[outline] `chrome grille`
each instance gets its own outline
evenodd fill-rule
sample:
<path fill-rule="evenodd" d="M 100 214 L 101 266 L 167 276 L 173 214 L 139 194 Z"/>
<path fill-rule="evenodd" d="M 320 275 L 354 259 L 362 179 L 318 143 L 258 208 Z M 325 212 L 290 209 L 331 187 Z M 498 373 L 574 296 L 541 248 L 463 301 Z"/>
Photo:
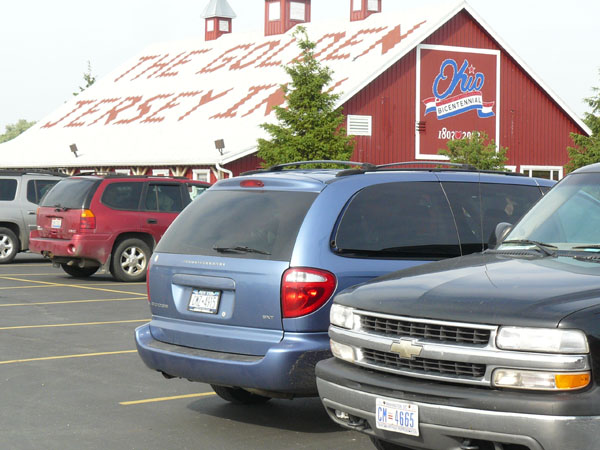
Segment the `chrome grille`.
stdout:
<path fill-rule="evenodd" d="M 387 368 L 397 370 L 408 370 L 413 372 L 440 375 L 473 378 L 481 378 L 485 375 L 486 367 L 484 364 L 476 364 L 470 363 L 419 358 L 409 359 L 400 357 L 394 353 L 386 352 L 370 349 L 362 349 L 363 357 L 366 362 Z"/>
<path fill-rule="evenodd" d="M 361 315 L 361 325 L 364 331 L 371 332 L 387 336 L 420 338 L 452 343 L 462 343 L 478 345 L 487 345 L 490 339 L 491 330 L 466 327 L 453 326 L 444 324 L 436 324 L 405 320 L 373 316 Z"/>

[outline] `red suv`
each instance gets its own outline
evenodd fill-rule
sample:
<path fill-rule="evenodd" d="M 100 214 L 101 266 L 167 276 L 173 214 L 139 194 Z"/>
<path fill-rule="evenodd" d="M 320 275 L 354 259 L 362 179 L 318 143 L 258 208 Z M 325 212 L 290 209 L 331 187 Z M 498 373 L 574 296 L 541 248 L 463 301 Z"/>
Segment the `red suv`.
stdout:
<path fill-rule="evenodd" d="M 198 195 L 209 187 L 208 183 L 181 178 L 134 176 L 91 175 L 70 177 L 61 181 L 43 198 L 37 213 L 37 230 L 31 231 L 29 249 L 51 259 L 55 266 L 60 265 L 66 273 L 74 277 L 89 277 L 101 268 L 109 271 L 119 281 L 141 281 L 145 278 L 148 261 L 155 246 L 178 213 Z"/>

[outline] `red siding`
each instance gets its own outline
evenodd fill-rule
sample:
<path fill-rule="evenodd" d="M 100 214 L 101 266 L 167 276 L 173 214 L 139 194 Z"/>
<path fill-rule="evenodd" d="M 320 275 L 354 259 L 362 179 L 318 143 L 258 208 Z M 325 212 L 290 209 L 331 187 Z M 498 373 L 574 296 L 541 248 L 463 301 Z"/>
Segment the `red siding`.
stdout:
<path fill-rule="evenodd" d="M 256 154 L 252 154 L 232 162 L 223 167 L 227 169 L 232 171 L 234 175 L 238 175 L 246 171 L 255 170 L 261 168 L 262 159 L 258 158 Z"/>
<path fill-rule="evenodd" d="M 293 0 L 296 2 L 305 4 L 305 20 L 301 21 L 293 20 L 290 19 L 290 0 L 266 0 L 265 5 L 265 13 L 264 17 L 265 29 L 265 36 L 283 34 L 294 26 L 300 23 L 310 22 L 311 18 L 311 0 Z M 269 21 L 269 3 L 280 3 L 281 7 L 281 15 L 280 20 L 273 21 Z"/>
<path fill-rule="evenodd" d="M 349 0 L 350 4 L 350 21 L 356 21 L 363 20 L 372 14 L 378 12 L 382 12 L 382 4 L 381 0 L 378 0 L 378 11 L 368 11 L 368 0 L 361 0 L 361 5 L 362 7 L 360 11 L 353 11 L 353 0 Z"/>
<path fill-rule="evenodd" d="M 501 146 L 509 147 L 507 165 L 541 165 L 562 166 L 568 162 L 567 146 L 571 145 L 570 132 L 585 133 L 582 129 L 533 80 L 468 13 L 462 11 L 422 43 L 439 45 L 501 50 L 500 75 L 500 122 L 499 141 Z M 344 114 L 370 115 L 373 119 L 371 137 L 356 137 L 356 148 L 353 159 L 375 163 L 381 163 L 415 159 L 415 123 L 416 51 L 413 50 L 351 99 L 344 106 Z"/>

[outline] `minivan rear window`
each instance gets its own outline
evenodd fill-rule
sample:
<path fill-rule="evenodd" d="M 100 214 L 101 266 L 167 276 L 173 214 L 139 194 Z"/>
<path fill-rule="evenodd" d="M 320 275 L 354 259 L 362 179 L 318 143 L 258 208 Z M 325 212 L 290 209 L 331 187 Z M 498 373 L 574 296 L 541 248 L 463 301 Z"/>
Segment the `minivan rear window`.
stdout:
<path fill-rule="evenodd" d="M 91 199 L 91 197 L 101 180 L 90 179 L 86 178 L 70 178 L 61 181 L 43 198 L 40 206 L 45 207 L 57 207 L 69 209 L 81 209 L 87 207 Z"/>
<path fill-rule="evenodd" d="M 195 200 L 189 207 L 184 210 L 172 224 L 157 246 L 156 252 L 184 254 L 222 256 L 244 258 L 289 261 L 299 229 L 306 214 L 317 195 L 317 193 L 285 191 L 230 191 L 208 190 Z"/>

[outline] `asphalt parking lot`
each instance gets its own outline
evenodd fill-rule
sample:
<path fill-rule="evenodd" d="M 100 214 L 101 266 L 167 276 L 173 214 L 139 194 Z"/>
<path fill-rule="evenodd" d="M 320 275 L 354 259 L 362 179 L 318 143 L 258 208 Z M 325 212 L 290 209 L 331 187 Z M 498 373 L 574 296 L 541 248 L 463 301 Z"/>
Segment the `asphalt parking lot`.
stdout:
<path fill-rule="evenodd" d="M 161 375 L 146 368 L 135 351 L 133 329 L 149 319 L 145 283 L 118 283 L 105 275 L 98 275 L 82 280 L 72 278 L 35 255 L 19 254 L 13 265 L 0 265 L 0 449 L 350 449 L 372 448 L 369 440 L 359 433 L 342 430 L 329 420 L 318 399 L 272 400 L 264 405 L 240 406 L 227 403 L 216 396 L 208 385 L 180 380 L 166 380 Z"/>

